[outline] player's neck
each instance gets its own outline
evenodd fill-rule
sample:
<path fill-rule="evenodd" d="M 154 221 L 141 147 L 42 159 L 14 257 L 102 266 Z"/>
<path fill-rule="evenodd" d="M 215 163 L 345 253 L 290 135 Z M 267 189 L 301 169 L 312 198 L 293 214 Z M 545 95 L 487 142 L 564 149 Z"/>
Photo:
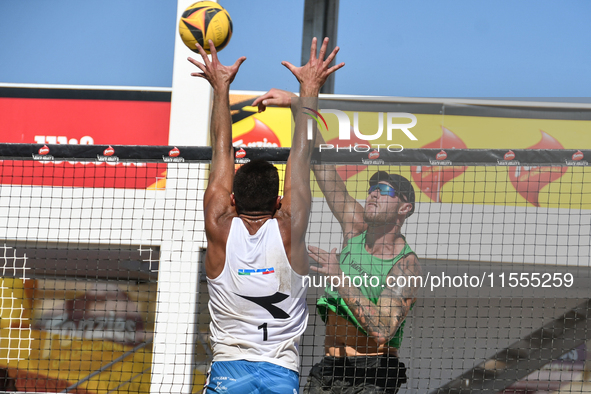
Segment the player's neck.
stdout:
<path fill-rule="evenodd" d="M 384 259 L 391 255 L 394 256 L 398 254 L 399 250 L 404 247 L 405 241 L 401 232 L 401 225 L 386 225 L 384 226 L 370 226 L 367 230 L 365 241 L 365 246 L 368 253 L 378 256 L 382 255 Z"/>
<path fill-rule="evenodd" d="M 237 215 L 243 222 L 251 235 L 253 235 L 262 227 L 265 222 L 273 217 L 274 213 L 254 212 L 247 213 L 241 213 Z"/>

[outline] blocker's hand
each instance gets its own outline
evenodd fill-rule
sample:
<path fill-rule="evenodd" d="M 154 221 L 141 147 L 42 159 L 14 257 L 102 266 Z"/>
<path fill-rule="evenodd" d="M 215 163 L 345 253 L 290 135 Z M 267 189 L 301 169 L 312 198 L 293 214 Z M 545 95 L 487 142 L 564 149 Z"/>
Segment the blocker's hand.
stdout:
<path fill-rule="evenodd" d="M 310 257 L 320 265 L 318 266 L 310 266 L 310 270 L 329 276 L 340 276 L 342 272 L 340 268 L 340 264 L 337 257 L 336 253 L 337 249 L 335 247 L 330 253 L 326 251 L 316 247 L 309 245 L 308 248 Z"/>
<path fill-rule="evenodd" d="M 273 88 L 267 92 L 253 101 L 252 106 L 258 106 L 258 113 L 265 111 L 267 106 L 288 107 L 291 105 L 291 97 L 297 97 L 294 93 L 283 90 Z"/>
<path fill-rule="evenodd" d="M 283 61 L 282 64 L 291 71 L 300 83 L 311 89 L 319 90 L 324 84 L 328 76 L 344 66 L 346 63 L 341 63 L 329 68 L 330 64 L 336 56 L 340 48 L 337 45 L 325 60 L 324 59 L 327 50 L 329 39 L 328 37 L 324 38 L 318 58 L 316 57 L 317 47 L 317 40 L 315 36 L 312 41 L 309 62 L 305 65 L 300 67 L 296 67 L 287 61 Z"/>
<path fill-rule="evenodd" d="M 228 87 L 234 79 L 241 65 L 246 59 L 246 57 L 241 57 L 231 66 L 224 66 L 219 62 L 216 49 L 212 40 L 209 40 L 209 45 L 212 59 L 210 61 L 204 49 L 196 42 L 196 46 L 204 62 L 202 63 L 190 57 L 187 59 L 203 72 L 197 72 L 191 73 L 191 76 L 200 77 L 206 79 L 214 89 Z"/>

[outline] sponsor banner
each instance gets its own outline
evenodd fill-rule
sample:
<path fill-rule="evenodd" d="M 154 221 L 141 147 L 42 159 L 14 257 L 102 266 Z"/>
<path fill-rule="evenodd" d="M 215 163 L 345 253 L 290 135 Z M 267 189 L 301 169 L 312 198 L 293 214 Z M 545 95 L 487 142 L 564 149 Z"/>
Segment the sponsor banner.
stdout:
<path fill-rule="evenodd" d="M 291 111 L 287 108 L 281 108 L 269 107 L 263 112 L 259 114 L 257 108 L 250 105 L 257 95 L 240 95 L 230 94 L 230 101 L 232 113 L 233 131 L 233 145 L 237 148 L 248 148 L 259 147 L 272 148 L 291 147 Z"/>
<path fill-rule="evenodd" d="M 162 164 L 135 162 L 120 162 L 120 158 L 115 155 L 115 149 L 111 146 L 103 149 L 99 146 L 95 147 L 96 152 L 94 162 L 87 159 L 64 161 L 55 155 L 54 151 L 60 152 L 59 145 L 43 145 L 35 151 L 36 145 L 24 145 L 22 150 L 33 150 L 29 155 L 33 161 L 13 160 L 0 160 L 0 184 L 51 186 L 70 187 L 117 188 L 149 189 L 154 188 L 159 178 L 164 178 L 166 170 L 166 165 Z M 14 146 L 8 146 L 5 154 L 14 155 Z"/>
<path fill-rule="evenodd" d="M 27 280 L 14 278 L 0 277 L 0 328 L 11 328 L 29 327 L 31 320 L 31 315 L 33 308 L 33 294 L 36 284 L 36 280 Z"/>
<path fill-rule="evenodd" d="M 93 393 L 99 394 L 139 392 L 149 392 L 150 384 L 150 373 L 152 355 L 150 346 L 131 352 L 133 347 L 107 341 L 80 339 L 27 328 L 16 330 L 4 329 L 0 330 L 0 367 L 8 369 L 10 377 L 14 380 L 16 390 L 22 392 L 60 392 L 88 377 L 90 371 L 100 371 L 103 366 L 125 355 L 124 359 L 115 363 L 113 368 L 109 368 L 91 377 L 71 392 L 88 394 Z"/>
<path fill-rule="evenodd" d="M 72 392 L 105 394 L 109 393 L 148 392 L 150 383 L 151 355 L 154 317 L 153 313 L 156 293 L 154 284 L 118 286 L 107 282 L 96 282 L 90 290 L 87 283 L 82 284 L 74 279 L 67 281 L 46 279 L 28 280 L 8 278 L 0 278 L 2 282 L 2 304 L 0 310 L 2 321 L 0 329 L 0 368 L 7 369 L 18 391 L 27 392 L 63 390 L 88 376 L 89 371 L 98 371 L 108 363 L 126 355 L 115 363 L 113 368 L 108 368 L 80 385 Z"/>
<path fill-rule="evenodd" d="M 350 139 L 343 140 L 339 120 L 328 111 L 319 110 L 328 127 L 320 127 L 326 142 L 314 159 L 316 163 L 327 162 L 343 163 L 336 169 L 353 191 L 379 169 L 401 174 L 413 182 L 417 202 L 436 202 L 470 204 L 482 204 L 591 209 L 591 185 L 583 183 L 582 169 L 587 166 L 591 144 L 591 120 L 545 119 L 543 110 L 538 111 L 539 118 L 532 118 L 531 112 L 514 109 L 516 118 L 501 117 L 416 114 L 416 122 L 411 129 L 414 140 L 401 129 L 393 129 L 391 136 L 387 135 L 382 113 L 342 111 L 348 116 L 352 131 L 344 136 Z M 384 163 L 373 162 L 367 155 L 377 149 Z M 473 165 L 497 166 L 505 168 L 489 168 L 476 170 Z M 358 199 L 365 199 L 365 189 L 353 195 Z M 365 136 L 380 135 L 372 141 L 360 138 L 360 133 Z M 456 154 L 457 149 L 474 150 L 473 154 L 463 151 L 461 155 Z M 522 113 L 528 113 L 528 118 L 521 117 Z M 379 168 L 382 163 L 391 166 Z M 383 133 L 375 133 L 383 128 Z M 314 197 L 322 197 L 317 192 Z"/>
<path fill-rule="evenodd" d="M 0 162 L 0 183 L 5 184 L 120 188 L 143 189 L 154 187 L 158 179 L 165 176 L 166 165 L 147 163 L 121 163 L 115 154 L 106 149 L 95 156 L 95 161 L 83 162 L 73 160 L 57 161 L 50 151 L 54 145 L 99 145 L 106 144 L 135 145 L 167 145 L 170 111 L 170 96 L 156 92 L 92 91 L 69 89 L 45 89 L 13 88 L 3 90 L 0 99 L 0 143 L 29 143 L 43 144 L 39 152 L 32 153 L 33 163 Z"/>
<path fill-rule="evenodd" d="M 277 148 L 279 152 L 291 146 L 291 111 L 287 108 L 268 107 L 264 112 L 258 114 L 258 108 L 250 106 L 257 95 L 242 95 L 230 94 L 233 128 L 233 145 L 235 149 L 235 169 L 257 157 L 256 148 Z M 276 164 L 279 170 L 280 184 L 280 193 L 282 193 L 285 166 L 281 164 Z M 282 156 L 287 160 L 289 152 L 283 152 Z"/>
<path fill-rule="evenodd" d="M 181 147 L 171 147 L 165 152 L 139 161 L 132 155 L 125 161 L 125 151 L 129 146 L 144 145 L 166 146 L 168 142 L 170 114 L 170 94 L 155 92 L 109 91 L 66 89 L 1 88 L 0 96 L 0 143 L 41 144 L 36 151 L 27 153 L 34 163 L 0 161 L 0 184 L 38 185 L 51 186 L 149 189 L 165 187 L 166 165 L 161 163 L 182 163 L 186 161 L 209 161 L 212 155 L 198 152 L 189 158 L 185 157 Z M 290 110 L 282 108 L 269 108 L 259 115 L 256 108 L 249 106 L 256 96 L 250 96 L 231 94 L 234 144 L 237 148 L 255 148 L 248 156 L 266 158 L 258 153 L 256 148 L 289 147 L 291 138 L 290 131 Z M 63 151 L 63 158 L 56 154 L 64 145 L 105 146 L 90 155 Z M 244 163 L 250 160 L 244 152 L 237 156 L 237 163 Z M 6 157 L 25 157 L 13 153 L 0 155 Z"/>
<path fill-rule="evenodd" d="M 130 346 L 136 346 L 152 338 L 151 330 L 146 330 L 145 322 L 149 319 L 140 312 L 140 306 L 138 302 L 134 301 L 126 291 L 113 284 L 95 283 L 93 288 L 70 299 L 62 300 L 50 300 L 53 308 L 49 308 L 45 305 L 35 314 L 33 328 L 42 331 L 60 334 L 61 336 L 92 340 L 103 340 Z"/>
<path fill-rule="evenodd" d="M 349 191 L 357 190 L 358 182 L 366 182 L 379 166 L 403 164 L 399 167 L 389 167 L 389 171 L 399 173 L 413 182 L 418 202 L 436 202 L 559 207 L 564 208 L 591 209 L 591 185 L 582 184 L 582 168 L 588 166 L 591 146 L 591 124 L 585 112 L 571 114 L 566 110 L 547 113 L 544 109 L 526 111 L 516 107 L 509 111 L 492 107 L 482 110 L 477 106 L 467 106 L 474 109 L 469 116 L 432 114 L 391 113 L 387 112 L 320 110 L 313 114 L 326 143 L 313 158 L 315 163 L 329 162 L 342 164 L 337 166 L 338 173 L 350 186 Z M 256 96 L 241 97 L 233 102 L 234 132 L 234 145 L 245 149 L 236 156 L 236 163 L 246 163 L 251 155 L 249 146 L 289 146 L 291 130 L 291 110 L 284 108 L 270 108 L 260 114 L 250 104 Z M 345 134 L 341 129 L 347 122 L 339 118 L 342 113 L 348 117 L 350 132 Z M 504 169 L 474 170 L 473 165 L 498 166 Z M 570 188 L 575 185 L 584 189 L 574 196 Z M 569 198 L 560 199 L 562 188 L 568 189 Z M 456 149 L 469 149 L 475 152 L 456 154 Z M 331 100 L 323 100 L 322 105 L 331 109 Z M 358 199 L 366 198 L 363 191 L 355 194 Z M 348 107 L 356 107 L 355 102 L 347 102 Z M 489 198 L 502 193 L 504 198 Z M 497 116 L 481 116 L 497 112 Z M 484 189 L 475 191 L 476 184 Z M 343 141 L 341 134 L 350 139 Z"/>
<path fill-rule="evenodd" d="M 530 109 L 522 110 L 518 107 L 446 106 L 443 112 L 440 104 L 394 104 L 383 102 L 366 102 L 321 100 L 321 107 L 342 109 L 320 109 L 316 114 L 327 146 L 315 158 L 316 163 L 326 159 L 342 163 L 336 169 L 347 183 L 365 182 L 379 166 L 398 163 L 406 165 L 391 170 L 407 177 L 415 186 L 418 201 L 510 205 L 591 208 L 591 188 L 581 182 L 583 169 L 588 166 L 591 146 L 591 123 L 585 111 Z M 181 147 L 167 147 L 148 160 L 124 159 L 123 145 L 167 145 L 170 108 L 170 95 L 153 99 L 121 92 L 111 92 L 84 100 L 84 94 L 65 98 L 47 97 L 37 93 L 25 97 L 12 91 L 0 96 L 0 112 L 9 115 L 0 117 L 1 143 L 39 143 L 38 151 L 28 153 L 33 163 L 0 162 L 2 173 L 0 183 L 88 187 L 145 188 L 165 187 L 166 163 L 207 160 L 210 156 L 193 156 Z M 275 148 L 286 158 L 291 139 L 291 109 L 269 107 L 263 114 L 250 105 L 256 96 L 231 94 L 233 137 L 237 166 L 259 157 L 258 148 Z M 102 145 L 89 162 L 60 160 L 55 149 L 65 144 Z M 523 154 L 522 150 L 561 150 L 560 162 L 549 165 L 537 164 L 536 159 Z M 470 167 L 477 164 L 490 165 L 491 156 L 476 152 L 481 149 L 494 150 L 494 165 L 505 169 L 496 169 L 493 183 L 490 170 L 476 171 Z M 582 193 L 569 201 L 558 201 L 559 189 L 581 184 Z M 475 156 L 456 157 L 454 149 L 475 150 Z M 481 196 L 498 194 L 503 187 L 504 199 L 488 199 Z M 408 155 L 414 149 L 437 150 L 433 156 L 430 151 Z M 474 193 L 474 184 L 483 184 L 484 190 Z M 355 112 L 347 109 L 363 106 L 366 111 Z M 362 192 L 355 198 L 364 198 Z"/>

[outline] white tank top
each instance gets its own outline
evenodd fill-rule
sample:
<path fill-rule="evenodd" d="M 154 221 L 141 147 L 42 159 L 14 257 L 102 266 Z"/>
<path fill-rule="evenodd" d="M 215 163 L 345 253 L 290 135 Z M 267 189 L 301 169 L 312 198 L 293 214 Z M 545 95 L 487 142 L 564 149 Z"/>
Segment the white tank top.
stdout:
<path fill-rule="evenodd" d="M 241 218 L 233 218 L 227 242 L 225 265 L 220 275 L 214 279 L 208 278 L 211 343 L 213 354 L 213 361 L 230 361 L 234 360 L 265 361 L 299 372 L 299 340 L 306 327 L 308 319 L 308 310 L 306 300 L 307 287 L 303 284 L 304 277 L 293 271 L 288 260 L 276 219 L 268 219 L 255 235 L 250 235 Z"/>

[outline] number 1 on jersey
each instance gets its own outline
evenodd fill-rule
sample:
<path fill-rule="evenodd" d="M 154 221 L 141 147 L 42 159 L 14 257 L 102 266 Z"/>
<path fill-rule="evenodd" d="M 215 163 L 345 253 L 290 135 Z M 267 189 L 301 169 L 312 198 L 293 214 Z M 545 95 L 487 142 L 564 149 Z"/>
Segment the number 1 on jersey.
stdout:
<path fill-rule="evenodd" d="M 267 341 L 268 337 L 267 323 L 263 323 L 262 325 L 258 326 L 258 330 L 263 329 L 263 341 Z"/>

